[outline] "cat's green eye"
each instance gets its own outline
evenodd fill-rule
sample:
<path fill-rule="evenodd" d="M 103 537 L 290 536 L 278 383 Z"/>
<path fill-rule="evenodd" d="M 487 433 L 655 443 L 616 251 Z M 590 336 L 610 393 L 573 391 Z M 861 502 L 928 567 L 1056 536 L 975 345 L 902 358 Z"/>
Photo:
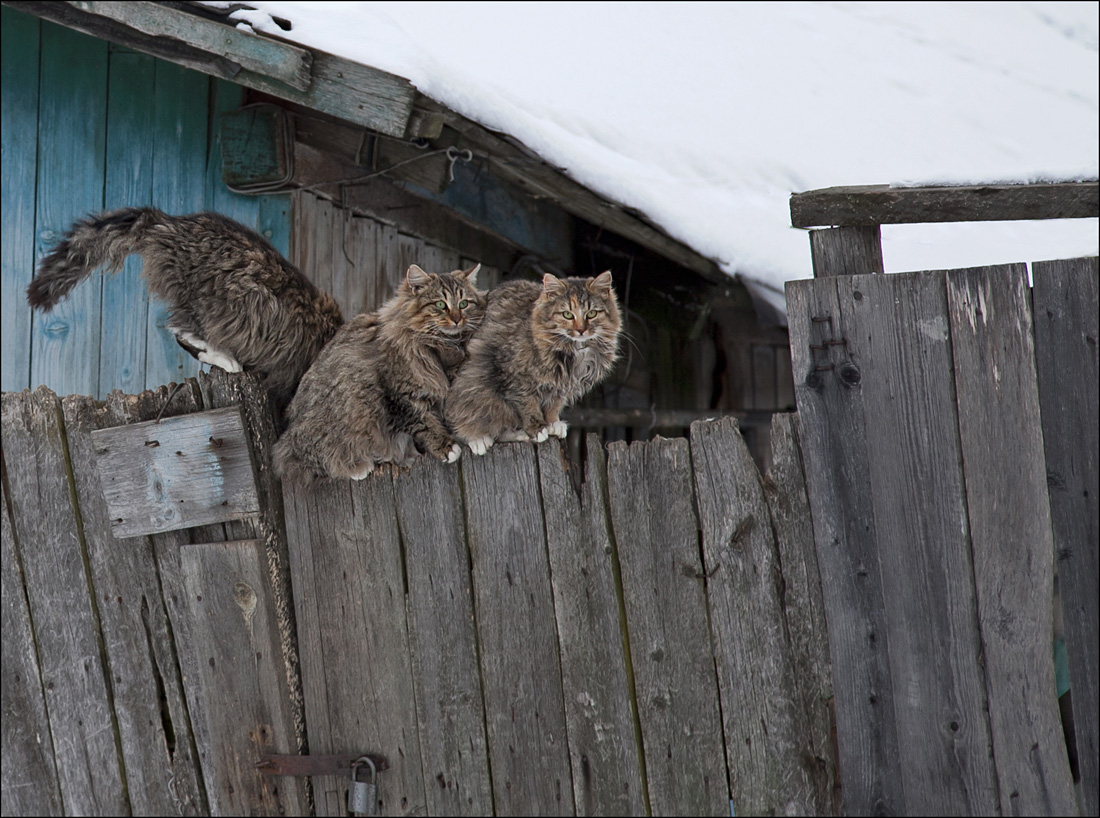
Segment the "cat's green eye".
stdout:
<path fill-rule="evenodd" d="M 590 319 L 594 319 L 598 315 L 599 311 L 597 310 L 591 310 L 587 312 L 586 318 Z"/>
<path fill-rule="evenodd" d="M 445 302 L 443 301 L 438 301 L 434 303 L 436 307 L 441 310 L 445 310 L 447 306 Z"/>
<path fill-rule="evenodd" d="M 461 300 L 458 305 L 460 309 L 465 309 L 468 305 L 468 301 L 466 300 Z"/>
<path fill-rule="evenodd" d="M 568 311 L 564 311 L 561 313 L 564 318 L 568 320 L 572 320 L 574 317 L 573 313 L 572 313 Z"/>

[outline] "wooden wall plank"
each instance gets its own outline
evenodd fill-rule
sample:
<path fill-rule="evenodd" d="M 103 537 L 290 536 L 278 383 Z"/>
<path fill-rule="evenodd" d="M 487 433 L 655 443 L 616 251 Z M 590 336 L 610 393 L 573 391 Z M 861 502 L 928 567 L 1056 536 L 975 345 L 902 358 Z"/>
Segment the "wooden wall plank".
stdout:
<path fill-rule="evenodd" d="M 807 719 L 794 677 L 794 667 L 782 609 L 782 568 L 759 473 L 733 418 L 712 422 L 697 422 L 691 426 L 691 448 L 697 509 L 701 525 L 708 608 L 721 697 L 727 763 L 736 814 L 814 814 L 827 805 L 816 803 L 812 784 Z"/>
<path fill-rule="evenodd" d="M 0 692 L 4 716 L 0 728 L 4 762 L 0 772 L 0 804 L 5 815 L 61 815 L 62 809 L 52 738 L 30 616 L 23 572 L 17 557 L 13 526 L 10 519 L 7 491 L 0 483 L 0 516 L 2 522 L 0 578 L 3 638 L 0 642 L 2 677 Z"/>
<path fill-rule="evenodd" d="M 965 484 L 993 748 L 1002 809 L 1013 814 L 1071 815 L 1076 806 L 1057 701 L 1052 648 L 1053 546 L 1035 368 L 1035 355 L 1026 264 L 957 270 L 947 272 L 946 287 Z"/>
<path fill-rule="evenodd" d="M 208 134 L 208 109 L 210 93 L 209 77 L 161 60 L 155 60 L 155 95 L 153 99 L 153 122 L 147 137 L 152 144 L 154 180 L 151 203 L 168 214 L 178 215 L 200 212 L 206 208 L 205 174 Z M 164 301 L 152 300 L 149 307 L 146 343 L 146 366 L 144 388 L 150 389 L 196 376 L 200 370 L 199 362 L 181 348 L 167 327 L 168 310 Z"/>
<path fill-rule="evenodd" d="M 382 302 L 374 300 L 375 282 L 380 275 L 378 256 L 380 243 L 381 225 L 370 218 L 355 217 L 344 222 L 345 230 L 342 246 L 350 258 L 347 264 L 343 281 L 341 307 L 347 319 L 360 313 L 372 311 L 378 308 Z"/>
<path fill-rule="evenodd" d="M 997 785 L 990 752 L 990 737 L 970 546 L 943 272 L 840 277 L 837 287 L 842 311 L 839 331 L 859 375 L 841 366 L 837 377 L 859 380 L 865 415 L 869 473 L 883 596 L 886 601 L 886 632 L 907 812 L 988 814 L 998 809 Z M 858 318 L 849 319 L 846 305 L 854 305 Z"/>
<path fill-rule="evenodd" d="M 404 547 L 407 582 L 406 603 L 409 627 L 413 680 L 429 815 L 487 815 L 493 812 L 483 700 L 479 673 L 472 585 L 458 469 L 420 457 L 409 469 L 395 473 L 393 480 L 397 513 Z"/>
<path fill-rule="evenodd" d="M 894 713 L 894 688 L 888 654 L 885 607 L 877 555 L 877 530 L 872 505 L 862 392 L 844 340 L 846 328 L 835 277 L 788 283 L 786 290 L 794 374 L 806 483 L 828 627 L 828 638 L 834 687 L 838 758 L 843 788 L 842 798 L 844 814 L 900 814 L 905 810 L 900 753 Z M 861 305 L 848 295 L 844 310 Z"/>
<path fill-rule="evenodd" d="M 881 230 L 877 225 L 861 227 L 835 227 L 827 229 L 810 231 L 810 238 L 812 262 L 815 277 L 876 273 L 884 272 L 881 242 Z"/>
<path fill-rule="evenodd" d="M 153 142 L 147 137 L 153 126 L 154 108 L 149 103 L 155 92 L 155 69 L 153 57 L 116 48 L 111 49 L 109 60 L 104 208 L 111 209 L 121 206 L 147 205 L 151 202 L 153 186 Z M 138 276 L 143 263 L 137 256 L 130 256 L 119 273 L 103 277 L 103 319 L 101 323 L 98 388 L 97 397 L 101 399 L 114 388 L 132 395 L 143 391 L 145 381 L 149 295 L 145 280 Z"/>
<path fill-rule="evenodd" d="M 606 468 L 603 448 L 596 435 L 589 435 L 587 478 L 578 497 L 569 470 L 579 468 L 579 463 L 566 463 L 561 445 L 555 442 L 537 447 L 539 474 L 561 658 L 562 678 L 577 815 L 641 815 L 647 813 L 642 771 L 640 736 L 636 735 L 635 711 L 628 667 L 626 637 L 620 619 L 620 605 L 606 502 Z"/>
<path fill-rule="evenodd" d="M 379 776 L 380 815 L 422 814 L 427 806 L 415 707 L 411 694 L 412 676 L 405 612 L 405 592 L 400 541 L 390 474 L 383 469 L 363 482 L 324 481 L 313 486 L 306 496 L 296 496 L 301 487 L 284 486 L 290 544 L 307 723 L 310 753 L 374 752 L 387 758 L 391 768 Z M 315 779 L 317 814 L 344 815 L 349 777 Z"/>
<path fill-rule="evenodd" d="M 57 25 L 43 23 L 38 144 L 41 173 L 37 174 L 35 259 L 43 258 L 75 221 L 103 208 L 107 78 L 107 44 Z M 32 317 L 31 385 L 47 384 L 60 394 L 98 394 L 102 279 L 94 278 L 75 288 L 70 295 L 47 315 L 36 311 Z"/>
<path fill-rule="evenodd" d="M 833 735 L 833 687 L 825 609 L 801 454 L 798 414 L 773 414 L 771 426 L 771 465 L 762 479 L 782 568 L 782 611 L 789 636 L 792 661 L 792 673 L 807 719 L 805 736 L 808 768 L 814 789 L 815 812 L 819 815 L 839 813 L 836 747 Z"/>
<path fill-rule="evenodd" d="M 11 495 L 14 528 L 27 585 L 29 602 L 52 735 L 62 801 L 66 814 L 120 815 L 130 813 L 117 742 L 117 730 L 105 671 L 97 619 L 85 569 L 85 560 L 69 478 L 68 464 L 57 398 L 52 391 L 42 387 L 34 393 L 4 393 L 2 397 L 3 449 Z"/>
<path fill-rule="evenodd" d="M 308 809 L 298 786 L 260 773 L 255 764 L 266 753 L 290 753 L 297 750 L 285 687 L 278 624 L 270 599 L 267 561 L 262 540 L 245 540 L 183 546 L 180 551 L 181 583 L 180 612 L 187 625 L 177 630 L 188 701 L 212 815 L 250 814 L 267 815 L 302 814 Z"/>
<path fill-rule="evenodd" d="M 1100 444 L 1098 440 L 1100 389 L 1097 340 L 1100 284 L 1100 262 L 1095 257 L 1033 264 L 1034 332 L 1040 404 L 1054 542 L 1064 616 L 1080 777 L 1080 814 L 1091 815 L 1100 813 L 1100 637 L 1100 476 Z"/>
<path fill-rule="evenodd" d="M 40 24 L 38 19 L 4 6 L 0 10 L 1 63 L 3 93 L 0 97 L 4 183 L 0 188 L 0 306 L 3 342 L 0 346 L 0 387 L 5 391 L 18 391 L 30 386 L 31 313 L 24 293 L 34 274 L 35 194 L 39 93 Z"/>
<path fill-rule="evenodd" d="M 207 812 L 180 673 L 152 543 L 146 538 L 116 539 L 99 480 L 91 432 L 131 422 L 135 407 L 151 403 L 146 396 L 124 396 L 116 391 L 105 406 L 97 406 L 90 397 L 68 396 L 62 400 L 67 440 L 95 596 L 99 601 L 100 621 L 109 668 L 128 790 L 135 815 L 199 815 Z"/>
<path fill-rule="evenodd" d="M 729 815 L 729 793 L 718 704 L 718 688 L 709 633 L 697 521 L 693 507 L 690 451 L 687 439 L 657 439 L 647 444 L 612 444 L 608 450 L 608 487 L 611 517 L 622 571 L 623 592 L 645 756 L 650 803 L 653 815 Z"/>
<path fill-rule="evenodd" d="M 567 741 L 559 651 L 534 448 L 529 444 L 503 444 L 492 449 L 489 456 L 464 458 L 461 462 L 472 569 L 479 648 L 495 809 L 500 815 L 573 814 L 571 775 Z"/>

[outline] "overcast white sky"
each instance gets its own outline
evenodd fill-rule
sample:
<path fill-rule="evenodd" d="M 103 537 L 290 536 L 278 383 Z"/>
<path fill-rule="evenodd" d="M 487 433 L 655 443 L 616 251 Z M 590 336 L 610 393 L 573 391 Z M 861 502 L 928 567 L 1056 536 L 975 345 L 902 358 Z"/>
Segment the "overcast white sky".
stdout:
<path fill-rule="evenodd" d="M 1100 145 L 1098 10 L 1097 2 L 574 3 L 256 2 L 259 12 L 240 12 L 254 27 L 405 77 L 424 93 L 473 120 L 514 136 L 594 191 L 645 213 L 650 219 L 781 305 L 783 281 L 812 277 L 808 238 L 789 224 L 790 193 L 838 185 L 1054 180 L 1098 177 Z M 883 242 L 887 273 L 1097 254 L 1097 219 L 1056 221 L 884 227 Z M 291 33 L 275 27 L 267 13 L 291 20 Z"/>

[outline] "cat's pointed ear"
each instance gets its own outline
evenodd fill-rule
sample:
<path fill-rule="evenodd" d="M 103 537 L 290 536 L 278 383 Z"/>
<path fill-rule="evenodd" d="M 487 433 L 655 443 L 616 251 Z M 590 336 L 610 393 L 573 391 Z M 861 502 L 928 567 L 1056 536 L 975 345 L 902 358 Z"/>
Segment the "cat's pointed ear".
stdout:
<path fill-rule="evenodd" d="M 548 273 L 543 275 L 542 286 L 542 294 L 549 296 L 554 296 L 565 292 L 567 288 L 566 283 L 562 280 L 551 274 Z"/>
<path fill-rule="evenodd" d="M 417 265 L 413 263 L 408 269 L 406 275 L 406 281 L 409 287 L 414 290 L 418 289 L 428 284 L 430 280 L 430 275 Z"/>
<path fill-rule="evenodd" d="M 460 272 L 459 276 L 465 279 L 468 284 L 472 287 L 477 287 L 477 276 L 481 268 L 481 263 L 479 263 L 468 270 Z"/>
<path fill-rule="evenodd" d="M 586 288 L 589 292 L 606 294 L 611 290 L 612 284 L 612 275 L 610 271 L 606 271 L 595 277 L 590 279 L 586 283 Z"/>

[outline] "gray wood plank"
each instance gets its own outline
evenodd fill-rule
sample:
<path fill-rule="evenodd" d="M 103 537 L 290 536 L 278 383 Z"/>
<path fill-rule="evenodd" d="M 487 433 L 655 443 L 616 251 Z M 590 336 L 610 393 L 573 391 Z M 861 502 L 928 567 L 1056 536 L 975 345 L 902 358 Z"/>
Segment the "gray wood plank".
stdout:
<path fill-rule="evenodd" d="M 552 442 L 538 447 L 538 463 L 554 602 L 561 653 L 562 678 L 577 815 L 640 815 L 646 813 L 646 795 L 643 784 L 640 736 L 636 735 L 635 707 L 627 662 L 626 635 L 620 620 L 620 600 L 606 504 L 606 467 L 603 447 L 596 435 L 589 435 L 587 474 L 579 496 L 574 490 L 570 470 L 580 468 L 579 462 L 567 463 L 561 443 Z"/>
<path fill-rule="evenodd" d="M 81 10 L 119 22 L 135 30 L 153 37 L 181 40 L 203 50 L 223 57 L 249 70 L 282 82 L 300 91 L 307 91 L 311 83 L 312 54 L 308 50 L 264 37 L 172 8 L 139 0 L 139 2 L 77 2 L 70 4 Z"/>
<path fill-rule="evenodd" d="M 1100 445 L 1098 441 L 1100 389 L 1097 340 L 1100 284 L 1100 262 L 1095 258 L 1035 263 L 1033 300 L 1036 362 L 1054 542 L 1063 606 L 1080 777 L 1080 807 L 1082 816 L 1100 814 L 1100 654 L 1100 498 Z"/>
<path fill-rule="evenodd" d="M 259 512 L 256 483 L 240 410 L 231 406 L 176 418 L 97 430 L 90 435 L 98 458 L 97 466 L 115 537 L 124 538 L 227 521 Z"/>
<path fill-rule="evenodd" d="M 1079 182 L 895 188 L 884 185 L 829 188 L 793 194 L 790 199 L 791 223 L 796 227 L 835 225 L 849 226 L 912 223 L 1078 218 L 1097 217 L 1100 213 L 1097 180 Z"/>
<path fill-rule="evenodd" d="M 12 505 L 12 522 L 24 572 L 55 754 L 62 801 L 66 814 L 118 815 L 130 813 L 118 745 L 117 729 L 106 675 L 98 624 L 85 567 L 85 556 L 69 481 L 69 469 L 57 397 L 44 387 L 33 393 L 3 393 L 2 401 L 3 452 Z"/>
<path fill-rule="evenodd" d="M 188 702 L 212 815 L 250 814 L 271 815 L 304 813 L 308 809 L 298 786 L 261 774 L 255 764 L 266 753 L 291 753 L 297 749 L 286 690 L 277 619 L 267 591 L 268 569 L 263 542 L 256 539 L 182 546 L 180 552 L 180 612 L 188 625 L 177 632 Z"/>
<path fill-rule="evenodd" d="M 834 692 L 839 767 L 842 778 L 842 802 L 844 814 L 901 814 L 905 809 L 902 768 L 894 712 L 894 688 L 888 653 L 885 605 L 878 563 L 876 522 L 872 510 L 865 414 L 858 375 L 844 339 L 838 278 L 824 278 L 813 281 L 789 282 L 786 288 L 794 375 L 806 483 L 827 622 Z M 844 307 L 851 309 L 851 294 Z"/>
<path fill-rule="evenodd" d="M 396 473 L 393 479 L 397 514 L 404 551 L 407 582 L 406 598 L 413 680 L 423 760 L 423 773 L 430 815 L 483 815 L 492 814 L 492 795 L 473 606 L 473 595 L 458 469 L 420 457 L 409 469 Z"/>
<path fill-rule="evenodd" d="M 61 401 L 75 490 L 79 502 L 84 538 L 108 663 L 128 790 L 136 815 L 198 815 L 206 812 L 180 673 L 152 543 L 145 537 L 119 541 L 113 534 L 110 514 L 101 489 L 92 432 L 128 423 L 132 409 L 167 397 L 163 388 L 159 395 L 152 393 L 128 399 L 116 391 L 104 406 L 98 406 L 90 397 L 68 396 Z"/>
<path fill-rule="evenodd" d="M 471 554 L 476 617 L 495 809 L 501 815 L 573 814 L 571 773 L 568 751 L 558 642 L 534 447 L 530 444 L 504 444 L 494 447 L 486 457 L 465 457 L 461 462 L 469 546 Z"/>
<path fill-rule="evenodd" d="M 805 710 L 798 690 L 782 606 L 782 568 L 759 473 L 733 419 L 696 423 L 691 426 L 691 448 L 697 509 L 701 525 L 707 597 L 721 700 L 726 753 L 734 811 L 742 815 L 777 814 L 813 814 L 826 805 L 816 803 L 811 774 L 813 764 Z"/>
<path fill-rule="evenodd" d="M 689 441 L 657 439 L 648 443 L 612 444 L 608 449 L 608 488 L 611 516 L 622 576 L 623 592 L 646 767 L 650 806 L 654 815 L 729 815 L 729 789 L 724 758 L 717 680 L 708 624 L 698 526 L 694 512 Z"/>
<path fill-rule="evenodd" d="M 387 758 L 391 768 L 379 776 L 380 815 L 423 814 L 427 805 L 416 716 L 405 611 L 405 591 L 400 540 L 390 474 L 383 468 L 364 481 L 321 481 L 305 491 L 296 486 L 284 485 L 306 714 L 310 753 L 374 752 Z M 317 814 L 344 815 L 348 778 L 325 777 L 314 781 Z"/>
<path fill-rule="evenodd" d="M 793 674 L 807 719 L 807 748 L 809 770 L 814 789 L 815 812 L 820 815 L 833 814 L 840 811 L 836 747 L 833 735 L 833 687 L 826 616 L 800 448 L 798 414 L 774 414 L 771 426 L 771 464 L 762 481 L 782 566 L 783 611 L 790 641 Z"/>
<path fill-rule="evenodd" d="M 0 517 L 2 521 L 0 580 L 2 584 L 2 626 L 3 638 L 0 642 L 0 673 L 2 680 L 0 695 L 4 717 L 0 723 L 0 739 L 4 762 L 0 770 L 0 806 L 4 815 L 62 815 L 62 808 L 53 745 L 22 570 L 16 555 L 13 527 L 10 520 L 7 490 L 0 483 Z"/>
<path fill-rule="evenodd" d="M 884 271 L 880 228 L 876 225 L 864 227 L 838 227 L 811 231 L 809 235 L 814 276 L 818 278 L 828 276 L 879 273 Z"/>
<path fill-rule="evenodd" d="M 1035 815 L 1072 815 L 1076 806 L 1057 702 L 1052 648 L 1053 542 L 1044 460 L 1027 269 L 1022 264 L 949 271 L 946 284 L 965 487 L 995 764 L 1003 813 Z"/>
<path fill-rule="evenodd" d="M 870 483 L 883 597 L 886 601 L 886 632 L 907 812 L 914 814 L 953 813 L 988 814 L 998 810 L 997 783 L 993 767 L 972 565 L 943 272 L 842 277 L 837 283 L 842 316 L 838 329 L 858 370 L 864 409 Z M 853 374 L 841 366 L 838 377 L 852 379 Z"/>

